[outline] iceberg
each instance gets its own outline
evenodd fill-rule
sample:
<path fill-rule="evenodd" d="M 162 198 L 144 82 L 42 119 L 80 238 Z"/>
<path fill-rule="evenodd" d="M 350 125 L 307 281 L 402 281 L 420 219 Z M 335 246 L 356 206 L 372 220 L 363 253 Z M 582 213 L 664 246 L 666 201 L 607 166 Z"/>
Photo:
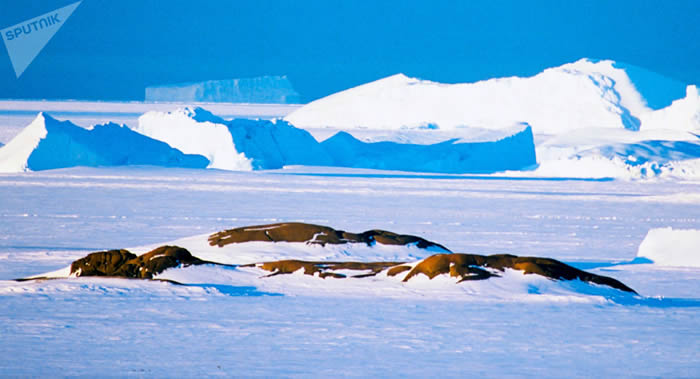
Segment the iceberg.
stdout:
<path fill-rule="evenodd" d="M 429 125 L 442 130 L 449 130 L 464 127 L 497 128 L 525 121 L 531 125 L 535 134 L 564 134 L 576 129 L 589 128 L 622 129 L 633 131 L 659 127 L 700 131 L 700 104 L 697 100 L 697 88 L 689 85 L 686 89 L 686 98 L 661 109 L 652 109 L 633 81 L 639 70 L 620 65 L 610 60 L 597 61 L 582 59 L 576 62 L 548 69 L 532 77 L 517 77 L 499 78 L 470 83 L 446 84 L 413 78 L 398 74 L 337 93 L 312 102 L 289 114 L 285 119 L 301 128 L 370 129 L 390 129 L 421 128 Z M 646 73 L 644 83 L 659 83 L 676 88 L 684 85 L 652 73 Z M 645 94 L 655 92 L 646 85 Z M 675 96 L 675 92 L 667 92 L 667 96 Z"/>
<path fill-rule="evenodd" d="M 168 143 L 186 153 L 203 155 L 211 161 L 209 167 L 230 170 L 278 169 L 289 165 L 324 166 L 446 173 L 489 173 L 506 170 L 519 170 L 536 164 L 534 145 L 531 128 L 525 125 L 511 134 L 501 132 L 502 138 L 478 142 L 466 142 L 462 139 L 444 137 L 437 142 L 424 144 L 387 141 L 375 142 L 362 141 L 343 131 L 320 143 L 308 132 L 282 120 L 260 120 L 238 119 L 227 121 L 201 108 L 180 108 L 173 112 L 149 112 L 140 117 L 136 131 Z M 439 134 L 429 130 L 422 133 L 432 135 Z"/>
<path fill-rule="evenodd" d="M 210 161 L 209 168 L 214 168 L 239 171 L 247 171 L 255 169 L 279 169 L 286 165 L 332 165 L 331 159 L 312 136 L 307 131 L 296 128 L 283 120 L 261 120 L 241 119 L 225 120 L 199 107 L 185 107 L 172 112 L 149 112 L 141 116 L 135 131 L 167 143 L 186 153 L 203 155 Z"/>
<path fill-rule="evenodd" d="M 530 125 L 536 141 L 537 168 L 526 174 L 531 176 L 640 179 L 660 176 L 697 179 L 700 154 L 700 94 L 696 85 L 687 85 L 640 68 L 608 60 L 582 60 L 547 69 L 535 76 L 499 78 L 470 83 L 446 84 L 413 78 L 398 74 L 337 93 L 307 104 L 284 118 L 295 125 L 322 133 L 326 130 L 343 130 L 355 136 L 393 132 L 402 134 L 405 143 L 413 143 L 414 138 L 423 138 L 415 131 L 432 131 L 436 134 L 468 135 L 472 129 L 501 131 L 510 125 L 521 123 Z"/>
<path fill-rule="evenodd" d="M 152 139 L 135 132 L 126 127 L 112 123 L 97 125 L 88 130 L 75 125 L 68 121 L 59 121 L 44 113 L 40 113 L 31 124 L 6 145 L 0 148 L 0 172 L 11 172 L 34 171 L 79 166 L 99 166 L 150 165 L 170 167 L 201 168 L 208 166 L 208 160 L 202 156 L 184 154 L 163 142 Z"/>
<path fill-rule="evenodd" d="M 536 166 L 535 150 L 531 126 L 524 126 L 524 128 L 504 138 L 487 142 L 465 142 L 457 138 L 430 144 L 402 143 L 389 141 L 371 142 L 363 142 L 344 131 L 320 143 L 333 158 L 336 166 L 356 168 L 460 174 L 461 173 L 486 174 L 509 170 L 521 170 Z"/>
<path fill-rule="evenodd" d="M 300 103 L 300 97 L 286 76 L 264 76 L 262 77 L 222 80 L 214 80 L 199 82 L 152 86 L 145 88 L 145 100 L 149 102 L 218 102 L 241 103 L 265 103 L 296 104 Z"/>

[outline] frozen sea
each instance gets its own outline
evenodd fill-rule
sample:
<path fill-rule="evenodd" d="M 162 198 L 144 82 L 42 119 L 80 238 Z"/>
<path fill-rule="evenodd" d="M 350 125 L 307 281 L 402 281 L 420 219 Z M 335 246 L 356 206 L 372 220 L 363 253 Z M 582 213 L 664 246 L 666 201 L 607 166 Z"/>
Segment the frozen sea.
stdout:
<path fill-rule="evenodd" d="M 17 174 L 0 174 L 0 376 L 147 376 L 151 377 L 236 376 L 294 377 L 325 376 L 521 376 L 566 377 L 614 376 L 697 377 L 700 373 L 700 268 L 632 264 L 648 229 L 662 227 L 700 229 L 700 183 L 672 181 L 565 180 L 417 174 L 317 167 L 291 167 L 283 170 L 248 172 L 130 167 L 126 168 L 76 168 Z M 599 274 L 615 277 L 639 292 L 641 296 L 629 301 L 568 301 L 459 297 L 437 299 L 420 292 L 400 297 L 365 294 L 278 293 L 253 286 L 180 286 L 159 282 L 80 278 L 58 281 L 17 283 L 13 279 L 59 269 L 92 251 L 157 244 L 234 227 L 285 221 L 302 221 L 352 231 L 377 228 L 421 236 L 449 247 L 454 252 L 486 254 L 503 253 L 552 257 Z M 7 111 L 4 118 L 20 117 Z"/>
<path fill-rule="evenodd" d="M 550 256 L 621 280 L 649 299 L 634 304 L 511 301 L 433 300 L 420 295 L 400 299 L 371 296 L 277 296 L 250 288 L 183 288 L 164 283 L 123 284 L 120 280 L 77 280 L 60 285 L 3 283 L 0 293 L 0 373 L 11 376 L 40 375 L 85 375 L 188 376 L 201 375 L 319 376 L 333 374 L 356 376 L 503 375 L 583 376 L 602 375 L 696 376 L 700 369 L 700 269 L 663 268 L 652 265 L 611 265 L 634 260 L 638 246 L 649 228 L 665 226 L 699 228 L 700 185 L 691 183 L 635 183 L 608 181 L 505 180 L 303 168 L 252 173 L 144 168 L 112 169 L 73 169 L 0 176 L 0 279 L 6 280 L 58 269 L 91 251 L 156 243 L 237 226 L 296 220 L 355 230 L 378 228 L 421 235 L 449 246 L 453 251 Z"/>

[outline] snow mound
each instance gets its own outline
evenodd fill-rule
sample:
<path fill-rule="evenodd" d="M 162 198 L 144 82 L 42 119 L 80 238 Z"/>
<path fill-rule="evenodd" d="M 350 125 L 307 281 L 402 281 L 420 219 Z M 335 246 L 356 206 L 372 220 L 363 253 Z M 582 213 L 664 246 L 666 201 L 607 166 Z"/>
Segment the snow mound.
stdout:
<path fill-rule="evenodd" d="M 361 278 L 376 277 L 383 272 L 388 277 L 401 277 L 404 283 L 412 281 L 424 276 L 431 280 L 440 276 L 454 278 L 457 284 L 468 281 L 491 280 L 499 280 L 507 269 L 521 271 L 525 274 L 539 275 L 552 280 L 578 280 L 589 283 L 608 286 L 626 292 L 635 293 L 635 291 L 615 279 L 586 272 L 552 259 L 537 257 L 520 257 L 502 254 L 486 256 L 471 254 L 448 253 L 446 254 L 435 254 L 416 262 L 338 262 L 289 260 L 266 262 L 250 265 L 242 265 L 241 268 L 254 267 L 270 272 L 270 276 L 292 274 L 301 271 L 306 275 L 335 278 Z"/>
<path fill-rule="evenodd" d="M 438 252 L 445 252 L 445 250 L 435 247 L 425 249 L 419 247 L 415 244 L 403 245 L 388 245 L 380 244 L 368 245 L 364 243 L 329 244 L 323 245 L 300 242 L 271 242 L 256 241 L 239 243 L 222 246 L 211 246 L 209 242 L 210 235 L 206 234 L 181 239 L 166 243 L 169 245 L 180 246 L 192 252 L 198 257 L 204 260 L 226 264 L 249 264 L 267 261 L 276 261 L 290 259 L 317 261 L 347 260 L 354 261 L 378 261 L 382 260 L 399 261 L 410 261 L 423 258 Z M 134 251 L 149 251 L 157 246 L 153 245 L 134 249 Z"/>
<path fill-rule="evenodd" d="M 133 129 L 140 133 L 165 142 L 186 153 L 203 155 L 210 161 L 209 168 L 243 171 L 258 169 L 277 169 L 287 165 L 330 165 L 331 161 L 315 139 L 306 131 L 299 129 L 284 121 L 278 120 L 260 120 L 238 119 L 227 121 L 199 107 L 193 108 L 187 107 L 171 112 L 148 112 L 139 118 L 138 127 Z"/>
<path fill-rule="evenodd" d="M 521 170 L 536 165 L 535 150 L 531 128 L 527 126 L 507 137 L 491 142 L 465 142 L 459 138 L 453 138 L 437 143 L 426 145 L 386 141 L 376 142 L 362 142 L 348 133 L 341 132 L 320 143 L 334 160 L 336 166 L 356 168 L 445 173 L 491 173 L 508 170 Z"/>
<path fill-rule="evenodd" d="M 296 104 L 300 102 L 300 97 L 286 76 L 264 76 L 262 77 L 224 80 L 215 80 L 192 83 L 185 83 L 147 87 L 145 91 L 145 100 L 157 102 L 219 102 L 242 103 L 269 103 Z"/>
<path fill-rule="evenodd" d="M 77 166 L 153 165 L 171 167 L 203 168 L 209 163 L 203 156 L 187 155 L 161 142 L 135 132 L 126 127 L 112 123 L 94 126 L 90 129 L 81 128 L 68 121 L 59 121 L 44 113 L 40 113 L 35 120 L 6 145 L 0 148 L 0 172 L 11 172 L 34 171 Z"/>
<path fill-rule="evenodd" d="M 700 267 L 700 230 L 688 229 L 675 229 L 668 227 L 666 228 L 658 228 L 649 230 L 646 236 L 640 245 L 638 251 L 637 256 L 651 260 L 655 264 L 665 266 L 694 267 Z"/>
<path fill-rule="evenodd" d="M 322 244 L 316 239 L 305 242 L 275 242 L 279 239 L 296 239 L 303 230 L 277 231 L 272 240 L 256 240 L 269 229 L 262 230 L 262 226 L 232 229 L 235 233 L 225 239 L 254 238 L 252 242 L 229 242 L 212 246 L 211 240 L 198 237 L 180 241 L 189 244 L 189 249 L 176 245 L 161 246 L 137 256 L 128 250 L 114 250 L 95 252 L 75 261 L 67 268 L 19 280 L 78 278 L 89 280 L 106 276 L 133 279 L 154 279 L 170 281 L 185 285 L 217 288 L 244 287 L 272 294 L 343 296 L 394 296 L 405 297 L 426 296 L 459 299 L 464 297 L 486 301 L 507 299 L 522 300 L 534 299 L 542 301 L 569 299 L 613 298 L 636 295 L 635 291 L 615 279 L 586 272 L 552 259 L 535 257 L 519 257 L 511 255 L 494 255 L 456 254 L 419 237 L 382 231 L 370 231 L 359 234 L 336 231 Z M 346 242 L 343 236 L 365 240 L 370 232 L 379 232 L 374 243 Z M 421 247 L 421 243 L 405 243 L 410 239 L 417 239 L 430 245 Z M 261 258 L 276 256 L 283 259 L 266 260 Z M 417 256 L 404 253 L 419 251 Z M 398 260 L 397 252 L 405 254 Z"/>
<path fill-rule="evenodd" d="M 689 87 L 686 99 L 678 101 L 655 115 L 628 75 L 626 69 L 609 60 L 597 61 L 583 59 L 576 62 L 548 69 L 537 75 L 526 78 L 514 77 L 494 79 L 474 83 L 446 84 L 412 78 L 398 74 L 331 95 L 310 103 L 287 116 L 286 120 L 302 128 L 319 128 L 330 127 L 345 130 L 360 128 L 379 129 L 395 129 L 428 127 L 447 129 L 466 127 L 498 128 L 523 121 L 530 123 L 535 134 L 559 134 L 582 128 L 603 128 L 637 130 L 662 124 L 672 124 L 684 130 L 700 130 L 700 124 L 695 116 L 698 110 L 696 98 L 697 90 Z"/>

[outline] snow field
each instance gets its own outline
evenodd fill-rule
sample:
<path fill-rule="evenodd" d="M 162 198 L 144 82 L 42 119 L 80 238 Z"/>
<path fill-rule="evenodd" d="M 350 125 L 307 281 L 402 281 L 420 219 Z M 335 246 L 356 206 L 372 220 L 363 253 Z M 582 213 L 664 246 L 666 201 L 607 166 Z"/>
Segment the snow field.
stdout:
<path fill-rule="evenodd" d="M 135 167 L 78 168 L 0 175 L 0 358 L 0 371 L 7 375 L 142 375 L 165 376 L 225 375 L 294 376 L 325 375 L 433 376 L 464 376 L 464 372 L 501 376 L 531 374 L 543 376 L 597 375 L 610 376 L 693 376 L 700 366 L 699 273 L 697 268 L 630 263 L 648 231 L 655 228 L 700 229 L 697 183 L 672 182 L 574 181 L 488 179 L 310 167 L 275 171 L 243 172 Z M 169 240 L 195 249 L 209 232 L 233 227 L 296 220 L 359 231 L 371 227 L 420 235 L 460 252 L 549 256 L 624 281 L 645 298 L 611 298 L 550 282 L 539 283 L 532 277 L 474 287 L 458 287 L 448 280 L 416 282 L 415 287 L 384 283 L 344 282 L 295 274 L 293 286 L 277 278 L 263 283 L 257 270 L 240 271 L 212 267 L 167 271 L 165 275 L 182 275 L 191 285 L 96 278 L 82 278 L 18 283 L 7 280 L 62 268 L 93 250 L 134 246 L 138 253 Z M 248 257 L 316 256 L 312 250 L 257 252 L 251 247 Z M 352 251 L 371 260 L 390 251 Z"/>

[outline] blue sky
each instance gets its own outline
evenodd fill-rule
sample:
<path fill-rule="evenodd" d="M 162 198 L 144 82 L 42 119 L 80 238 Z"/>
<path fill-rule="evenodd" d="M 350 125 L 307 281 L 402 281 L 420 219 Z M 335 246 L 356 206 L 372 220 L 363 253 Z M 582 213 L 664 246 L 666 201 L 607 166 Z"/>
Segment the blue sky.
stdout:
<path fill-rule="evenodd" d="M 700 84 L 700 1 L 473 1 L 224 1 L 85 0 L 21 77 L 16 79 L 5 48 L 0 49 L 0 98 L 57 98 L 123 100 L 142 100 L 146 85 L 267 75 L 287 75 L 306 101 L 398 72 L 427 79 L 446 82 L 463 82 L 510 75 L 533 75 L 545 68 L 587 57 L 612 59 L 643 67 L 686 83 Z M 74 2 L 69 0 L 16 1 L 0 0 L 0 29 Z"/>

